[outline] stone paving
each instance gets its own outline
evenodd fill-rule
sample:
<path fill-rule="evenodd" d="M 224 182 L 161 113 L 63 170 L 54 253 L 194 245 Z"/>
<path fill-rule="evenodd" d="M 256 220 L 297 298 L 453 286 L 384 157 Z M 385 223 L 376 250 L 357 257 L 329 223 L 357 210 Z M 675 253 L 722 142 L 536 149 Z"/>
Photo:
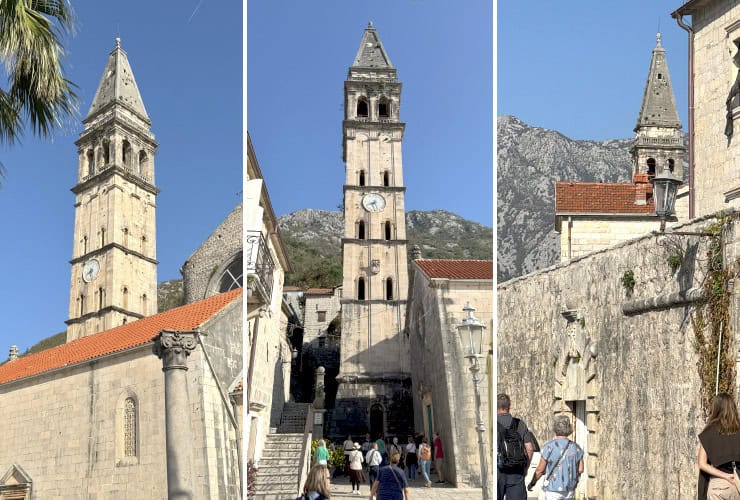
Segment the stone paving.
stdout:
<path fill-rule="evenodd" d="M 446 500 L 450 499 L 459 500 L 482 500 L 482 493 L 480 489 L 470 489 L 456 488 L 448 483 L 440 484 L 433 483 L 431 488 L 424 487 L 424 481 L 418 479 L 415 481 L 409 481 L 410 497 L 411 500 Z M 360 495 L 356 495 L 352 494 L 352 488 L 347 476 L 341 476 L 331 480 L 332 488 L 332 499 L 337 498 L 357 498 L 365 500 L 369 499 L 370 491 L 369 485 L 365 484 L 360 486 Z M 437 478 L 433 476 L 433 481 Z"/>

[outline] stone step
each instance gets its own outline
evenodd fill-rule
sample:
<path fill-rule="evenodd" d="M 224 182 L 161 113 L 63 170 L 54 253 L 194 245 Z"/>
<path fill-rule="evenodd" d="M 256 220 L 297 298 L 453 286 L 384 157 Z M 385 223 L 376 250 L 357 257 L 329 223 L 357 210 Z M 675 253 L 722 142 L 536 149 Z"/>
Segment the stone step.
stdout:
<path fill-rule="evenodd" d="M 295 456 L 273 457 L 268 458 L 262 457 L 259 463 L 260 467 L 287 466 L 291 466 L 296 467 L 300 462 L 300 455 Z"/>
<path fill-rule="evenodd" d="M 294 500 L 298 496 L 296 492 L 280 491 L 278 492 L 262 493 L 258 492 L 251 496 L 250 499 L 259 500 Z"/>
<path fill-rule="evenodd" d="M 271 477 L 289 475 L 295 476 L 297 473 L 298 463 L 279 465 L 264 465 L 260 461 L 260 467 L 256 479 L 257 483 L 269 481 Z"/>
<path fill-rule="evenodd" d="M 263 454 L 260 460 L 260 464 L 269 464 L 276 460 L 292 460 L 295 464 L 299 463 L 303 452 L 293 452 L 283 451 L 277 452 L 275 451 L 268 454 Z"/>

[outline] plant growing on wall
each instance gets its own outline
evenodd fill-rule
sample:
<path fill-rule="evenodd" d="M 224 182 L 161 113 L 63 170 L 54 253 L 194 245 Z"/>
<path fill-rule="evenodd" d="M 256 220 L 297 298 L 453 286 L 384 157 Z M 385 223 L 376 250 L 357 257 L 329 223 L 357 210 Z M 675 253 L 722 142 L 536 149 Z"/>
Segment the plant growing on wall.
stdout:
<path fill-rule="evenodd" d="M 247 498 L 252 498 L 256 493 L 256 488 L 257 468 L 255 467 L 254 462 L 250 460 L 247 464 Z"/>
<path fill-rule="evenodd" d="M 723 240 L 722 235 L 725 227 L 732 221 L 727 217 L 720 217 L 716 223 L 707 228 L 707 232 L 711 234 L 707 252 L 708 273 L 703 285 L 706 299 L 697 307 L 692 319 L 695 338 L 694 346 L 699 356 L 697 366 L 701 380 L 702 395 L 702 407 L 706 416 L 714 395 L 719 391 L 734 395 L 734 357 L 731 350 L 730 313 L 730 298 L 729 283 L 736 276 L 737 262 L 732 266 L 725 266 L 723 259 Z"/>
<path fill-rule="evenodd" d="M 672 274 L 676 272 L 680 266 L 683 259 L 683 255 L 678 253 L 670 254 L 667 260 L 668 264 Z"/>
<path fill-rule="evenodd" d="M 629 271 L 625 271 L 621 279 L 622 284 L 628 294 L 630 294 L 633 292 L 635 284 L 634 272 L 631 270 L 627 270 Z"/>

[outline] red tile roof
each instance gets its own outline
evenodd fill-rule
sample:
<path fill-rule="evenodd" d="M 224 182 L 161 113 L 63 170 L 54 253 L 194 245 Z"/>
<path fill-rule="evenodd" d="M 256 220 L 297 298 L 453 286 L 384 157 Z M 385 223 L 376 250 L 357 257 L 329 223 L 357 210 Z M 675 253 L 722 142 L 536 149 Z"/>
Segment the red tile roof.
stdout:
<path fill-rule="evenodd" d="M 459 260 L 437 259 L 420 259 L 414 261 L 422 270 L 425 274 L 431 278 L 464 279 L 470 279 L 493 280 L 493 260 Z"/>
<path fill-rule="evenodd" d="M 192 330 L 204 323 L 215 314 L 242 294 L 242 290 L 238 289 L 220 294 L 201 301 L 189 304 L 99 333 L 30 355 L 24 356 L 0 366 L 0 384 L 27 377 L 80 362 L 145 344 L 151 341 L 163 329 L 185 331 Z"/>
<path fill-rule="evenodd" d="M 309 288 L 306 290 L 306 294 L 313 295 L 332 295 L 333 293 L 333 289 L 331 288 Z"/>
<path fill-rule="evenodd" d="M 301 291 L 304 289 L 298 286 L 286 285 L 284 285 L 283 288 L 283 292 L 290 292 L 297 291 Z"/>
<path fill-rule="evenodd" d="M 555 192 L 555 207 L 556 213 L 568 212 L 579 213 L 647 214 L 654 214 L 655 210 L 652 195 L 652 185 L 643 183 L 596 183 L 574 182 L 557 182 Z M 638 198 L 646 200 L 645 204 L 635 204 Z"/>

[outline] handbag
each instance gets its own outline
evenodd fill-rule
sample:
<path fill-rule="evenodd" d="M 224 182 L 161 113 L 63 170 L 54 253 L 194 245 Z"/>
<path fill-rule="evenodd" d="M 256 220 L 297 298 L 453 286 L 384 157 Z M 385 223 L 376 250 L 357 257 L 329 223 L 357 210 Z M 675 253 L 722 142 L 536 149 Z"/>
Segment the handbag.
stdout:
<path fill-rule="evenodd" d="M 543 490 L 548 486 L 550 480 L 554 474 L 562 459 L 567 451 L 573 443 L 572 441 L 568 440 L 568 443 L 561 453 L 561 454 L 550 473 L 547 477 L 543 482 Z"/>

